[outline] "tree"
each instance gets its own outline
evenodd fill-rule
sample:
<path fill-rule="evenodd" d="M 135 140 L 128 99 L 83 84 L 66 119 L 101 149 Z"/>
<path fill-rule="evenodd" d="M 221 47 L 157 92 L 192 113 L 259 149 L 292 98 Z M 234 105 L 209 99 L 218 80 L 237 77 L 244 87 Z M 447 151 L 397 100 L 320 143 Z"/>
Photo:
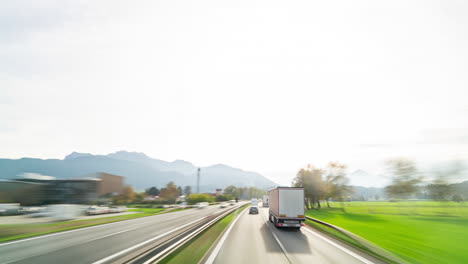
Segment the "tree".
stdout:
<path fill-rule="evenodd" d="M 189 204 L 195 204 L 201 202 L 212 202 L 214 201 L 214 197 L 207 194 L 190 194 L 186 199 L 186 200 L 188 203 Z"/>
<path fill-rule="evenodd" d="M 215 198 L 216 202 L 226 201 L 233 200 L 234 200 L 234 197 L 232 195 L 228 194 L 225 194 L 221 195 L 217 195 Z"/>
<path fill-rule="evenodd" d="M 188 196 L 192 193 L 191 186 L 185 186 L 184 189 L 184 195 L 187 196 Z"/>
<path fill-rule="evenodd" d="M 239 195 L 238 189 L 235 186 L 231 185 L 227 187 L 224 190 L 224 194 L 227 194 L 238 197 Z"/>
<path fill-rule="evenodd" d="M 144 199 L 145 195 L 145 193 L 137 193 L 136 192 L 135 197 L 133 202 L 139 204 L 137 203 L 142 203 Z"/>
<path fill-rule="evenodd" d="M 134 201 L 136 195 L 131 186 L 125 186 L 123 189 L 122 194 L 117 196 L 112 197 L 112 200 L 114 204 L 126 204 L 130 203 Z"/>
<path fill-rule="evenodd" d="M 182 195 L 183 194 L 181 186 L 179 186 L 177 187 L 178 191 L 178 196 Z"/>
<path fill-rule="evenodd" d="M 456 195 L 453 195 L 452 199 L 454 202 L 458 202 L 459 203 L 464 201 L 463 197 L 459 194 L 454 194 Z"/>
<path fill-rule="evenodd" d="M 324 171 L 320 169 L 314 167 L 309 164 L 306 168 L 300 169 L 293 180 L 292 186 L 297 187 L 304 187 L 305 204 L 308 210 L 311 207 L 315 207 L 316 204 L 319 209 L 321 207 L 320 200 L 323 199 L 325 186 L 322 178 Z"/>
<path fill-rule="evenodd" d="M 327 166 L 325 181 L 325 198 L 327 202 L 327 206 L 330 207 L 329 203 L 329 199 L 333 198 L 343 202 L 345 196 L 349 195 L 353 191 L 349 185 L 349 179 L 346 175 L 346 165 L 342 164 L 338 162 L 330 162 Z"/>
<path fill-rule="evenodd" d="M 125 186 L 123 190 L 122 195 L 123 199 L 128 203 L 132 202 L 135 198 L 135 193 L 132 187 L 130 186 Z"/>
<path fill-rule="evenodd" d="M 152 187 L 148 189 L 147 188 L 146 193 L 151 196 L 155 196 L 159 195 L 160 191 L 157 187 Z"/>
<path fill-rule="evenodd" d="M 464 168 L 463 164 L 458 161 L 453 161 L 449 166 L 440 168 L 435 170 L 434 171 L 435 176 L 431 184 L 426 187 L 427 194 L 431 199 L 436 200 L 448 200 L 451 196 L 453 199 L 454 190 L 453 186 L 448 183 L 451 180 L 457 180 L 458 176 L 462 175 Z"/>
<path fill-rule="evenodd" d="M 176 185 L 171 181 L 166 186 L 166 187 L 161 189 L 159 196 L 163 199 L 170 202 L 175 202 L 175 201 L 178 196 L 178 189 Z"/>
<path fill-rule="evenodd" d="M 418 191 L 419 185 L 421 183 L 422 177 L 420 177 L 415 164 L 413 161 L 405 159 L 395 159 L 387 162 L 388 167 L 392 178 L 392 183 L 385 187 L 385 191 L 389 197 L 405 199 L 409 198 Z"/>
<path fill-rule="evenodd" d="M 426 187 L 429 197 L 433 200 L 446 200 L 449 196 L 451 192 L 451 186 L 446 183 L 442 182 L 434 181 L 434 182 Z"/>

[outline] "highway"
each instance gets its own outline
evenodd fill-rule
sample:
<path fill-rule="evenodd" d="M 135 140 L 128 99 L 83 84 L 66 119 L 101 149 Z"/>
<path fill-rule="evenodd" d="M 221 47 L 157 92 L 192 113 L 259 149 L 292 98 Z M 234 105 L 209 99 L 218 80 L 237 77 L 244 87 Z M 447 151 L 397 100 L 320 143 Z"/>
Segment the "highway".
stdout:
<path fill-rule="evenodd" d="M 211 206 L 201 209 L 192 209 L 118 222 L 74 230 L 21 240 L 3 243 L 0 244 L 0 263 L 4 264 L 9 263 L 19 263 L 23 264 L 30 263 L 38 264 L 63 263 L 107 263 L 114 259 L 113 256 L 118 256 L 122 255 L 137 245 L 152 239 L 155 243 L 159 238 L 163 239 L 164 236 L 173 232 L 178 228 L 200 219 L 229 208 L 222 209 L 218 206 Z"/>
<path fill-rule="evenodd" d="M 330 263 L 363 264 L 382 263 L 377 260 L 365 255 L 360 252 L 311 229 L 307 227 L 302 227 L 300 231 L 278 229 L 268 222 L 268 208 L 259 207 L 260 211 L 258 215 L 249 215 L 246 209 L 234 224 L 230 233 L 226 232 L 226 238 L 223 244 L 218 245 L 219 251 L 216 253 L 216 247 L 206 263 L 228 264 L 233 263 L 317 263 L 323 264 Z"/>

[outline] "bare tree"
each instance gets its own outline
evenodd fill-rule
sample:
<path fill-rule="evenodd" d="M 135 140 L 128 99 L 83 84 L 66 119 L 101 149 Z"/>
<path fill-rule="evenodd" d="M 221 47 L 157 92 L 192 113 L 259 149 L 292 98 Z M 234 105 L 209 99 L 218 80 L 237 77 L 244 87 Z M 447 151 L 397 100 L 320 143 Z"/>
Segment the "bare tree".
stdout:
<path fill-rule="evenodd" d="M 385 187 L 385 191 L 389 197 L 404 199 L 407 199 L 417 192 L 422 179 L 417 170 L 415 163 L 411 160 L 401 158 L 388 161 L 387 163 L 392 179 L 392 183 Z"/>
<path fill-rule="evenodd" d="M 327 166 L 327 173 L 325 179 L 325 198 L 328 207 L 330 207 L 329 203 L 329 199 L 333 198 L 343 202 L 345 196 L 349 195 L 353 191 L 349 185 L 349 179 L 346 175 L 346 170 L 347 166 L 338 162 L 330 162 Z"/>

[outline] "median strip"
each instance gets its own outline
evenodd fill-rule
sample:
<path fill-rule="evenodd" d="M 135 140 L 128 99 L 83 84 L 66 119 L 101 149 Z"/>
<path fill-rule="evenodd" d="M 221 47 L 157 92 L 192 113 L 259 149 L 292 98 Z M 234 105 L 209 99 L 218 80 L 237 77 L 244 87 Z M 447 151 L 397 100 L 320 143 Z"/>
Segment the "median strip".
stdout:
<path fill-rule="evenodd" d="M 142 242 L 131 247 L 116 253 L 112 255 L 100 260 L 93 263 L 94 264 L 99 264 L 104 263 L 111 260 L 123 255 L 136 249 L 154 241 L 168 235 L 177 231 L 193 224 L 205 218 L 206 217 L 203 217 L 196 220 L 176 228 L 172 230 L 152 238 L 148 240 Z"/>
<path fill-rule="evenodd" d="M 212 226 L 202 232 L 157 263 L 168 263 L 172 264 L 179 263 L 189 264 L 191 263 L 195 264 L 199 262 L 205 255 L 211 247 L 221 234 L 234 219 L 236 215 L 237 215 L 249 205 L 245 205 L 240 208 L 229 214 L 219 220 Z"/>

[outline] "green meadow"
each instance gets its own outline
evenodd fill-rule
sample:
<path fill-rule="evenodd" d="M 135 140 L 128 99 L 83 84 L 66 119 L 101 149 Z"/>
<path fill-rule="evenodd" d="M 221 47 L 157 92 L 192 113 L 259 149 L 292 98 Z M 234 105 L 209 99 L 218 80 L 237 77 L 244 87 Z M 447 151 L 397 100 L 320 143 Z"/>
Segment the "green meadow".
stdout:
<path fill-rule="evenodd" d="M 447 263 L 468 263 L 468 203 L 421 201 L 406 201 L 402 202 L 359 202 L 331 203 L 331 208 L 322 208 L 318 210 L 308 210 L 307 215 L 321 220 L 345 229 L 395 254 L 410 263 L 432 263 L 436 264 Z"/>

